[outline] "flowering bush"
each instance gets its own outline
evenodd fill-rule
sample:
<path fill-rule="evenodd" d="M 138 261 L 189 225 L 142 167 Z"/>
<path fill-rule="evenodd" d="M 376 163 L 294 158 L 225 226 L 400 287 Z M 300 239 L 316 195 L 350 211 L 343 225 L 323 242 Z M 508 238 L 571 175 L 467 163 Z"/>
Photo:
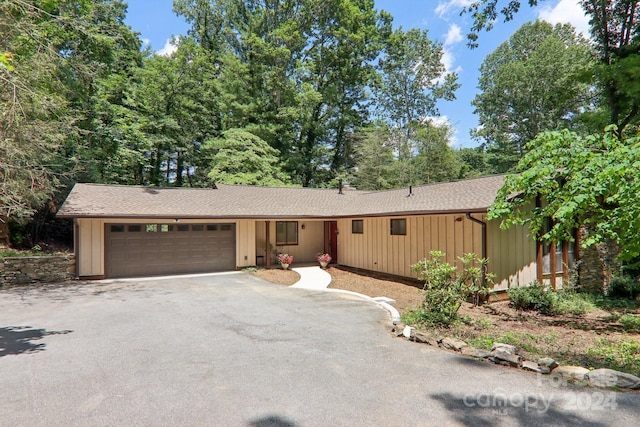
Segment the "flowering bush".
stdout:
<path fill-rule="evenodd" d="M 292 264 L 293 262 L 293 257 L 287 254 L 279 254 L 277 257 L 279 262 L 282 264 Z"/>
<path fill-rule="evenodd" d="M 329 263 L 332 259 L 332 258 L 329 254 L 325 253 L 317 256 L 317 261 L 320 262 L 324 262 Z"/>

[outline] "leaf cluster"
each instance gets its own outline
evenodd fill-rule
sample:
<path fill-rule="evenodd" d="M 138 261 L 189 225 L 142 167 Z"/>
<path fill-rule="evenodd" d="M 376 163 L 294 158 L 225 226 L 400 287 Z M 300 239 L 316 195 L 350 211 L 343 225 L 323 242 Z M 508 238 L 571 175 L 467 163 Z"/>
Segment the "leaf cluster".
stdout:
<path fill-rule="evenodd" d="M 463 302 L 472 299 L 475 305 L 480 304 L 488 294 L 493 283 L 492 276 L 486 272 L 487 260 L 478 258 L 475 254 L 469 253 L 459 258 L 461 265 L 461 271 L 456 267 L 443 260 L 447 255 L 440 251 L 430 251 L 431 259 L 424 259 L 411 266 L 412 269 L 425 284 L 423 288 L 424 299 L 420 312 L 422 321 L 433 324 L 448 325 L 457 319 L 457 314 Z"/>
<path fill-rule="evenodd" d="M 591 234 L 582 243 L 587 246 L 609 239 L 619 242 L 621 248 L 620 259 L 624 261 L 634 259 L 640 255 L 640 207 L 637 202 L 637 195 L 640 190 L 640 138 L 636 137 L 620 140 L 615 126 L 609 126 L 603 134 L 584 137 L 568 130 L 542 133 L 529 144 L 530 151 L 522 158 L 516 169 L 518 174 L 506 176 L 504 185 L 498 193 L 496 200 L 489 210 L 489 219 L 500 219 L 503 229 L 515 224 L 528 226 L 532 236 L 549 242 L 572 241 L 575 229 L 582 225 L 586 226 Z M 543 229 L 547 218 L 552 220 L 553 225 L 548 232 Z"/>

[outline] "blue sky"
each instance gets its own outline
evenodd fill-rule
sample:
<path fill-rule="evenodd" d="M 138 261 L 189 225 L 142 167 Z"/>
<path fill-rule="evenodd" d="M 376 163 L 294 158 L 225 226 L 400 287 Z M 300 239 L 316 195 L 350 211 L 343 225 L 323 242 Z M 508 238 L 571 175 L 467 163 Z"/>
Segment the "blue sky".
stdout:
<path fill-rule="evenodd" d="M 448 69 L 458 73 L 461 87 L 456 93 L 457 100 L 449 102 L 442 102 L 438 105 L 442 119 L 447 120 L 455 130 L 452 144 L 456 147 L 470 147 L 477 146 L 478 142 L 471 139 L 469 132 L 478 125 L 471 102 L 477 92 L 478 70 L 485 57 L 510 36 L 525 22 L 541 18 L 553 23 L 562 22 L 570 22 L 580 31 L 587 32 L 587 22 L 578 4 L 578 0 L 546 0 L 537 8 L 524 7 L 513 22 L 506 23 L 498 22 L 490 33 L 481 33 L 479 41 L 480 47 L 471 51 L 466 45 L 466 35 L 471 25 L 471 19 L 467 16 L 459 16 L 459 11 L 473 0 L 375 0 L 376 8 L 389 11 L 394 18 L 394 26 L 401 26 L 405 29 L 413 28 L 428 29 L 430 38 L 442 42 L 445 51 L 444 62 Z M 172 0 L 129 0 L 126 23 L 141 34 L 141 38 L 159 53 L 171 51 L 171 47 L 168 42 L 172 35 L 185 35 L 189 26 L 172 12 Z"/>

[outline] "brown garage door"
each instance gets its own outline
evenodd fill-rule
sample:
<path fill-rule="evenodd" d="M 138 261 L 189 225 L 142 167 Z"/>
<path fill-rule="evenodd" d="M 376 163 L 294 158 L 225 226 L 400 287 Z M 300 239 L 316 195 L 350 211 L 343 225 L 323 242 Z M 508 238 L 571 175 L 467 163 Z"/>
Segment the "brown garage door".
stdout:
<path fill-rule="evenodd" d="M 105 236 L 106 252 L 106 277 L 118 277 L 209 272 L 235 269 L 235 224 L 177 224 L 106 224 Z"/>

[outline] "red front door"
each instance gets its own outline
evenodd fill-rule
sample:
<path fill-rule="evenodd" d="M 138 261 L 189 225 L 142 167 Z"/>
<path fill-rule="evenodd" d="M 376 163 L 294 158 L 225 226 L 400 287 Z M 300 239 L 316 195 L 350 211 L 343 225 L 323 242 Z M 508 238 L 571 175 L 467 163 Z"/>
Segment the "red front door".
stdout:
<path fill-rule="evenodd" d="M 332 258 L 332 262 L 338 263 L 338 244 L 337 246 L 338 235 L 337 222 L 331 221 L 329 224 L 329 240 L 328 245 L 329 253 Z"/>

